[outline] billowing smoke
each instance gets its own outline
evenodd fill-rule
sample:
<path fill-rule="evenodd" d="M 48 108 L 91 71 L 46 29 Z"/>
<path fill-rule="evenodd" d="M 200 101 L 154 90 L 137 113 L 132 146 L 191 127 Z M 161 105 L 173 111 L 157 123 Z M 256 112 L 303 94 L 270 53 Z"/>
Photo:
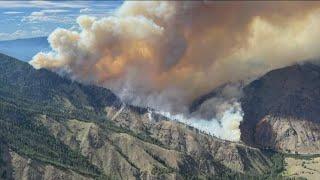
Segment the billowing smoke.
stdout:
<path fill-rule="evenodd" d="M 308 59 L 316 59 L 320 54 L 318 50 L 320 46 L 320 20 L 319 2 L 231 2 L 177 2 L 167 1 L 145 2 L 136 2 L 130 1 L 123 4 L 112 16 L 100 19 L 83 15 L 77 19 L 81 32 L 62 29 L 55 30 L 48 38 L 53 50 L 49 53 L 40 53 L 35 56 L 30 63 L 36 68 L 47 68 L 76 80 L 110 88 L 124 100 L 130 103 L 152 107 L 160 111 L 180 113 L 185 113 L 193 99 L 223 84 L 256 77 L 272 69 L 285 66 Z M 242 114 L 235 110 L 238 103 L 231 103 L 230 107 L 220 115 L 220 127 L 229 127 L 227 121 L 221 121 L 234 111 L 236 116 Z"/>
<path fill-rule="evenodd" d="M 226 139 L 232 141 L 240 141 L 240 131 L 239 127 L 240 123 L 243 119 L 243 114 L 240 103 L 236 101 L 230 102 L 224 101 L 219 104 L 215 103 L 214 106 L 219 105 L 219 111 L 215 114 L 209 118 L 202 118 L 201 116 L 197 116 L 181 114 L 174 114 L 167 112 L 158 112 L 161 114 L 173 120 L 177 120 L 178 121 L 199 129 L 204 132 L 208 134 L 214 135 L 219 138 Z M 213 110 L 211 109 L 205 112 L 207 113 Z"/>

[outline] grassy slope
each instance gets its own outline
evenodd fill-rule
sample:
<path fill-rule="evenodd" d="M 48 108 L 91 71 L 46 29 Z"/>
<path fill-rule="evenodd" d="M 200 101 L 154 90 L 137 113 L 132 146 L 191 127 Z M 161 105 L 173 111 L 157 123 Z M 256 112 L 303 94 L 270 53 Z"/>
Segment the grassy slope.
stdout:
<path fill-rule="evenodd" d="M 103 116 L 99 108 L 111 105 L 119 108 L 121 103 L 113 93 L 108 90 L 102 88 L 91 86 L 86 86 L 66 79 L 46 70 L 35 70 L 30 66 L 25 63 L 4 55 L 0 54 L 0 137 L 10 148 L 21 154 L 37 160 L 52 164 L 59 167 L 71 169 L 77 172 L 97 177 L 102 175 L 101 170 L 93 165 L 77 151 L 72 150 L 61 142 L 49 134 L 46 128 L 39 124 L 32 118 L 39 114 L 44 114 L 62 121 L 66 119 L 75 119 L 87 121 L 89 120 L 98 123 L 107 123 L 108 129 L 115 132 L 124 132 L 132 136 L 137 137 L 142 140 L 159 146 L 163 146 L 160 142 L 143 134 L 138 134 L 127 129 L 120 128 L 114 125 Z M 279 163 L 284 162 L 277 156 L 274 161 L 275 169 L 271 169 L 270 173 L 262 177 L 250 176 L 233 172 L 226 169 L 224 173 L 215 178 L 221 179 L 255 179 L 259 178 L 264 179 L 278 177 L 280 167 Z M 155 171 L 163 171 L 160 169 L 155 169 Z"/>

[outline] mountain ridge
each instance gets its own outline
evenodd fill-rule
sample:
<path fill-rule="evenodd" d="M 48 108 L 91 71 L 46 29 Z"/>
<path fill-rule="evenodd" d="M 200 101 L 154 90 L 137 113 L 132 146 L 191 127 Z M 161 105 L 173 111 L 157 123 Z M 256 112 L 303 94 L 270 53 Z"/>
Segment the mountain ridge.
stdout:
<path fill-rule="evenodd" d="M 272 148 L 280 151 L 291 152 L 318 154 L 320 153 L 320 146 L 319 142 L 320 138 L 319 130 L 320 130 L 319 120 L 320 110 L 318 105 L 320 101 L 319 97 L 320 93 L 320 67 L 310 63 L 295 65 L 271 71 L 260 78 L 252 82 L 244 88 L 244 95 L 241 102 L 244 113 L 244 120 L 240 127 L 242 134 L 241 138 L 247 143 L 253 145 L 257 145 L 266 148 Z"/>
<path fill-rule="evenodd" d="M 224 141 L 201 132 L 184 124 L 178 123 L 160 115 L 149 109 L 124 104 L 109 90 L 103 88 L 73 82 L 47 70 L 42 69 L 36 70 L 26 63 L 0 54 L 0 110 L 1 136 L 6 146 L 11 153 L 7 153 L 7 169 L 15 169 L 15 171 L 27 171 L 32 174 L 34 170 L 27 170 L 14 163 L 14 158 L 22 162 L 29 161 L 36 162 L 28 169 L 45 169 L 38 174 L 39 179 L 43 179 L 51 173 L 55 172 L 69 178 L 77 176 L 73 172 L 88 176 L 93 178 L 156 179 L 180 179 L 188 177 L 200 178 L 217 177 L 224 178 L 264 175 L 268 172 L 272 163 L 268 156 L 264 155 L 259 149 L 249 147 L 243 144 Z M 22 178 L 7 171 L 10 176 L 16 179 Z M 59 167 L 67 171 L 59 171 Z"/>

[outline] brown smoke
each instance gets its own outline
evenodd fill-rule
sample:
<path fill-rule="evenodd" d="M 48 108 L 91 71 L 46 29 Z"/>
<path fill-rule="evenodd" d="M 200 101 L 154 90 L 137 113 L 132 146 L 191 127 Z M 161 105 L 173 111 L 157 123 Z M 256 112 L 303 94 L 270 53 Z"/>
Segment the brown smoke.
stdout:
<path fill-rule="evenodd" d="M 47 68 L 67 75 L 76 80 L 99 85 L 112 89 L 125 100 L 134 103 L 148 105 L 160 109 L 172 110 L 180 105 L 187 105 L 195 98 L 226 82 L 232 82 L 258 76 L 272 69 L 285 66 L 311 58 L 318 58 L 320 43 L 320 21 L 319 2 L 253 2 L 231 2 L 171 2 L 164 1 L 150 2 L 134 2 L 130 1 L 123 4 L 113 16 L 100 19 L 84 16 L 78 17 L 78 22 L 83 31 L 77 32 L 64 29 L 57 29 L 48 38 L 54 51 L 46 54 L 40 52 L 32 59 L 31 64 L 36 68 Z"/>

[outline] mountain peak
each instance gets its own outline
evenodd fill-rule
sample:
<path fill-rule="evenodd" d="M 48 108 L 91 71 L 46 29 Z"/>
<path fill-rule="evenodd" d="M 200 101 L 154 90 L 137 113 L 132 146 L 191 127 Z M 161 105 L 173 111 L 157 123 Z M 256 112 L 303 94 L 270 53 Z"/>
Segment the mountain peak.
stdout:
<path fill-rule="evenodd" d="M 279 150 L 295 150 L 302 153 L 311 152 L 319 152 L 320 144 L 316 142 L 320 139 L 315 129 L 319 128 L 320 118 L 320 67 L 314 64 L 308 63 L 304 64 L 299 64 L 271 71 L 258 79 L 252 82 L 244 88 L 244 95 L 241 99 L 242 108 L 244 112 L 244 119 L 240 126 L 241 130 L 241 139 L 250 144 L 255 144 L 259 146 L 278 149 Z M 310 142 L 308 145 L 303 145 L 299 141 L 304 138 L 306 142 Z M 312 141 L 308 138 L 311 134 L 315 137 Z M 298 140 L 293 144 L 294 139 Z M 292 145 L 287 144 L 290 142 Z"/>

